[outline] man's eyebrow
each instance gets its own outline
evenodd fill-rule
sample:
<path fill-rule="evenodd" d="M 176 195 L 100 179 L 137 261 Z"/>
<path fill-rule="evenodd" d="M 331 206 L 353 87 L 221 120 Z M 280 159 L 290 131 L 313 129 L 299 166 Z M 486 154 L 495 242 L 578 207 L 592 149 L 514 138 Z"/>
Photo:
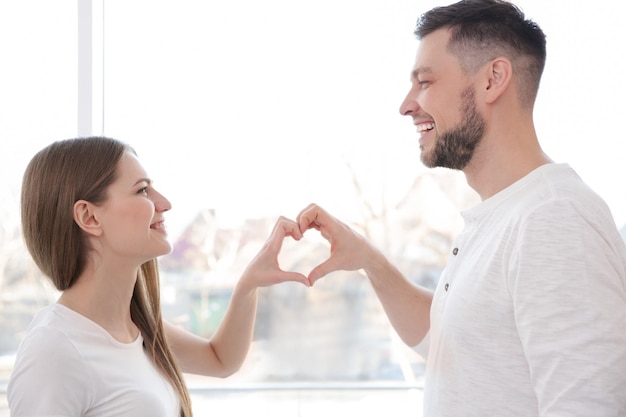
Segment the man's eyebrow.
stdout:
<path fill-rule="evenodd" d="M 433 72 L 432 67 L 418 67 L 413 70 L 411 74 L 411 81 L 418 79 L 420 74 L 431 73 Z"/>

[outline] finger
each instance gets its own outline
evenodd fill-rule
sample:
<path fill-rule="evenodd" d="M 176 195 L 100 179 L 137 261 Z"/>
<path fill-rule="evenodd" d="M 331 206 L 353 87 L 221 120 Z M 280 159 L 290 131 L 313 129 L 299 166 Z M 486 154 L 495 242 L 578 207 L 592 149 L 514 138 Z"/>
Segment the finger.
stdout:
<path fill-rule="evenodd" d="M 275 229 L 280 232 L 280 236 L 283 238 L 289 236 L 296 240 L 300 240 L 303 236 L 298 224 L 294 221 L 283 217 L 281 217 L 277 223 Z"/>
<path fill-rule="evenodd" d="M 277 252 L 281 249 L 284 238 L 288 236 L 292 237 L 296 241 L 300 240 L 303 236 L 299 228 L 298 224 L 291 220 L 285 218 L 281 216 L 275 224 L 271 234 L 265 244 L 270 247 L 271 250 Z"/>
<path fill-rule="evenodd" d="M 281 271 L 277 277 L 279 282 L 297 282 L 301 283 L 307 287 L 311 285 L 308 278 L 303 274 L 297 272 L 285 271 Z"/>
<path fill-rule="evenodd" d="M 318 280 L 323 277 L 332 272 L 334 272 L 340 269 L 336 264 L 332 257 L 313 268 L 310 272 L 308 276 L 308 280 L 311 286 Z"/>
<path fill-rule="evenodd" d="M 299 230 L 303 233 L 307 230 L 311 228 L 319 229 L 320 225 L 319 220 L 320 215 L 324 215 L 324 211 L 318 206 L 314 204 L 310 204 L 310 205 L 300 212 L 296 218 L 296 221 L 299 226 Z"/>

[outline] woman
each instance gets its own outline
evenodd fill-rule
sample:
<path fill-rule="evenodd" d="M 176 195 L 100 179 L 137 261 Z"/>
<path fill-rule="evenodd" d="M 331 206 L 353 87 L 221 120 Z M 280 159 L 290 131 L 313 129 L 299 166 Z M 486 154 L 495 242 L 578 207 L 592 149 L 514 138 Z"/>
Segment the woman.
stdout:
<path fill-rule="evenodd" d="M 131 148 L 116 140 L 100 136 L 55 142 L 36 154 L 25 171 L 22 192 L 22 223 L 25 242 L 34 261 L 62 293 L 58 302 L 40 311 L 33 320 L 20 346 L 8 390 L 8 400 L 12 416 L 192 416 L 189 395 L 182 376 L 183 372 L 225 377 L 237 371 L 245 359 L 253 333 L 258 288 L 286 281 L 308 282 L 302 274 L 281 271 L 276 260 L 284 237 L 290 236 L 298 241 L 302 236 L 296 223 L 283 218 L 278 220 L 267 242 L 242 275 L 236 286 L 228 309 L 219 328 L 208 341 L 162 321 L 159 298 L 159 276 L 156 258 L 171 251 L 164 224 L 164 215 L 171 207 L 170 202 L 157 191 Z"/>

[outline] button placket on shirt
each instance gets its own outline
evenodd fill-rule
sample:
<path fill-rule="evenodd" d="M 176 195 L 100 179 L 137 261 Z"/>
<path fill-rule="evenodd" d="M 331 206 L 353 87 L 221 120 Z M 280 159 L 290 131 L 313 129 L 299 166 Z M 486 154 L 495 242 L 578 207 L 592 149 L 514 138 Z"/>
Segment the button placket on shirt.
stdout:
<path fill-rule="evenodd" d="M 452 251 L 453 256 L 457 256 L 459 251 L 458 247 L 454 247 Z M 447 292 L 449 289 L 450 284 L 448 283 L 446 283 L 444 287 L 444 290 Z"/>

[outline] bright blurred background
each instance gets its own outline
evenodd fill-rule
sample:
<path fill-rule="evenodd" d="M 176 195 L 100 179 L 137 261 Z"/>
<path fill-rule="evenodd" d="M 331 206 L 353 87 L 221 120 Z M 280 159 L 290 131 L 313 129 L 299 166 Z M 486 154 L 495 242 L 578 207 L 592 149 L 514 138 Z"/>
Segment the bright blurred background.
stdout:
<path fill-rule="evenodd" d="M 0 416 L 8 415 L 4 391 L 20 336 L 35 311 L 58 296 L 32 265 L 19 235 L 19 189 L 23 170 L 34 153 L 55 140 L 85 135 L 106 135 L 130 142 L 159 189 L 174 203 L 166 219 L 176 250 L 162 260 L 164 310 L 170 320 L 208 337 L 218 324 L 237 276 L 261 245 L 278 215 L 293 217 L 310 202 L 317 202 L 367 235 L 414 281 L 429 286 L 435 285 L 450 242 L 461 226 L 459 211 L 478 201 L 459 173 L 426 169 L 420 164 L 416 133 L 410 121 L 397 112 L 409 84 L 409 74 L 417 44 L 411 32 L 420 13 L 447 2 L 396 0 L 286 1 L 118 0 L 12 0 L 0 2 L 0 179 Z M 398 416 L 420 415 L 423 358 L 399 343 L 366 280 L 358 273 L 334 273 L 310 290 L 287 284 L 263 291 L 254 346 L 242 372 L 226 381 L 188 376 L 198 414 L 206 410 L 233 416 L 252 411 L 269 415 L 341 415 L 350 412 L 372 415 L 391 410 Z M 567 162 L 608 202 L 620 228 L 626 221 L 626 205 L 623 118 L 626 89 L 626 58 L 622 43 L 626 30 L 620 19 L 620 0 L 597 0 L 590 14 L 588 2 L 520 0 L 516 3 L 546 31 L 548 39 L 548 61 L 536 107 L 536 126 L 545 151 L 556 161 Z M 281 265 L 306 272 L 328 254 L 324 242 L 311 232 L 300 245 L 286 242 Z"/>

